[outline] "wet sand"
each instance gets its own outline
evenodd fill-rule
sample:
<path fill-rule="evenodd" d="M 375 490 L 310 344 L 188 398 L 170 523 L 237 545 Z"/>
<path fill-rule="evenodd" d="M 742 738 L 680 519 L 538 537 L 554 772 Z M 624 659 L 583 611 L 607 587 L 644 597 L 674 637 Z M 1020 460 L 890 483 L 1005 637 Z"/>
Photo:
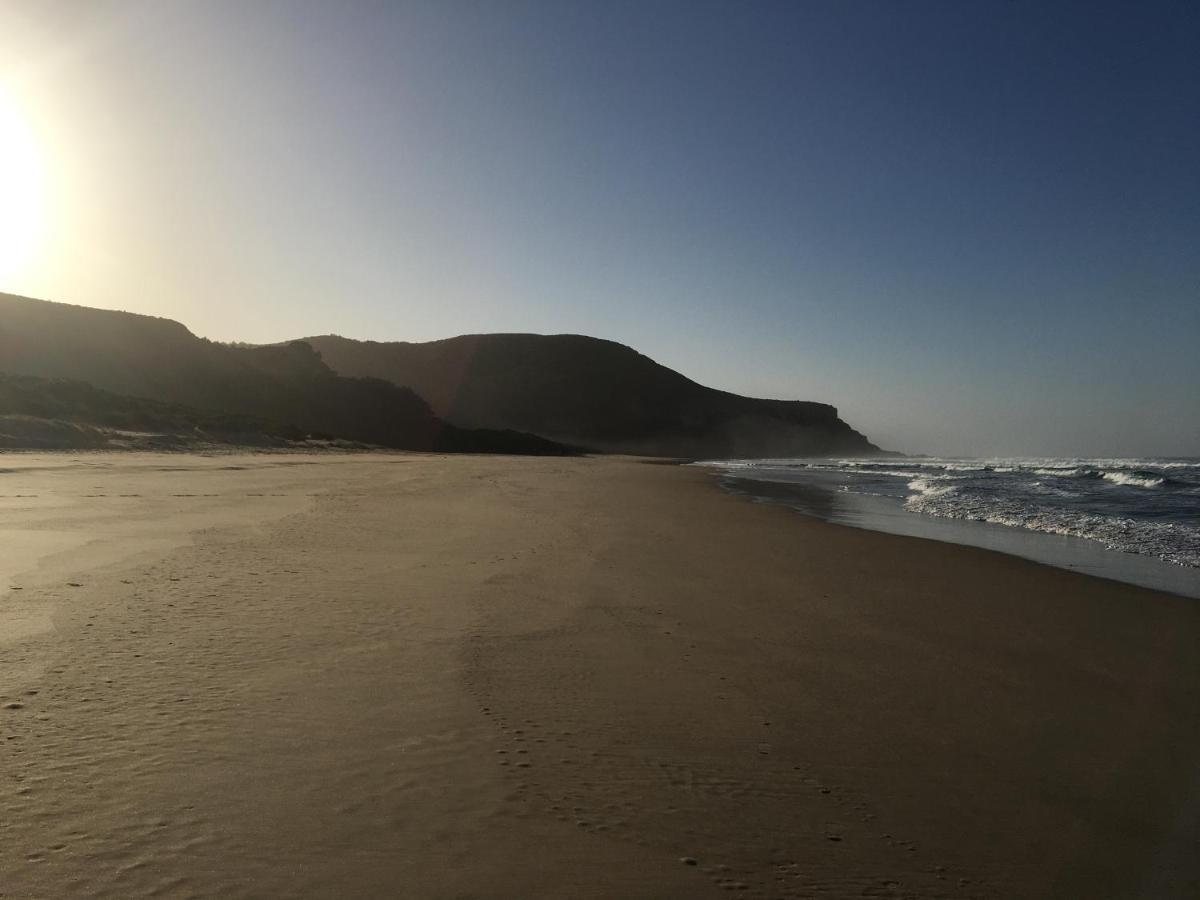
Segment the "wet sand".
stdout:
<path fill-rule="evenodd" d="M 0 454 L 0 897 L 645 897 L 1195 897 L 1200 890 L 1200 607 L 1197 602 L 1054 569 L 982 550 L 840 527 L 722 494 L 705 472 L 622 459 L 547 459 L 397 455 L 248 456 Z"/>

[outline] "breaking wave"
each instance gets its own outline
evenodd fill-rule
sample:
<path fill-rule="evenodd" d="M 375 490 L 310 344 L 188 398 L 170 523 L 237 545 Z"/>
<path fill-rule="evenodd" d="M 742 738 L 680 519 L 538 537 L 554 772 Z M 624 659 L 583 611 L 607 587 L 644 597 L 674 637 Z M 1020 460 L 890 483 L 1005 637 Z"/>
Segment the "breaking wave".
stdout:
<path fill-rule="evenodd" d="M 1159 487 L 1166 484 L 1167 478 L 1139 473 L 1118 472 L 1105 472 L 1101 474 L 1104 479 L 1117 484 L 1150 488 Z"/>
<path fill-rule="evenodd" d="M 809 473 L 834 478 L 842 491 L 894 497 L 914 514 L 978 521 L 1093 540 L 1114 551 L 1152 556 L 1181 566 L 1200 567 L 1200 459 L 1137 458 L 916 458 L 815 460 L 795 459 L 724 461 L 715 464 L 740 477 L 769 481 L 793 481 Z"/>

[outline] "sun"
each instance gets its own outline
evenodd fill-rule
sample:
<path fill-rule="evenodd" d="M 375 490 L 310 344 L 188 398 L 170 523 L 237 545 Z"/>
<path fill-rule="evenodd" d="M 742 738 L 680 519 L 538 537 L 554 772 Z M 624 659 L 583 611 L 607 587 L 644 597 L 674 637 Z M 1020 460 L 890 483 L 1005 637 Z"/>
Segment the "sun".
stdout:
<path fill-rule="evenodd" d="M 26 114 L 0 84 L 0 290 L 4 290 L 6 281 L 20 274 L 42 246 L 46 222 L 45 172 L 42 153 Z"/>

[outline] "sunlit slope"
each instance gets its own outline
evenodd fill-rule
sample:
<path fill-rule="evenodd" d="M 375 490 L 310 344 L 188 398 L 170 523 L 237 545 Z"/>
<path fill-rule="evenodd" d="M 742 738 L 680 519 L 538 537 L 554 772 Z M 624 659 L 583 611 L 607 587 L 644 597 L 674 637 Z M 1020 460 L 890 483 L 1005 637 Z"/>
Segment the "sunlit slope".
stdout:
<path fill-rule="evenodd" d="M 748 398 L 702 386 L 624 345 L 577 335 L 484 334 L 423 343 L 354 341 L 336 336 L 306 338 L 334 370 L 345 375 L 377 377 L 411 387 L 448 421 L 467 427 L 510 428 L 608 451 L 680 456 L 743 457 L 874 453 L 879 449 L 838 417 L 836 408 L 823 403 Z"/>
<path fill-rule="evenodd" d="M 310 345 L 300 342 L 274 347 L 238 348 L 198 338 L 177 322 L 154 317 L 68 305 L 0 294 L 0 373 L 82 381 L 111 392 L 211 410 L 247 415 L 294 426 L 303 433 L 356 440 L 395 448 L 552 453 L 563 449 L 530 435 L 470 432 L 445 424 L 415 392 L 378 379 L 341 377 L 329 369 Z"/>

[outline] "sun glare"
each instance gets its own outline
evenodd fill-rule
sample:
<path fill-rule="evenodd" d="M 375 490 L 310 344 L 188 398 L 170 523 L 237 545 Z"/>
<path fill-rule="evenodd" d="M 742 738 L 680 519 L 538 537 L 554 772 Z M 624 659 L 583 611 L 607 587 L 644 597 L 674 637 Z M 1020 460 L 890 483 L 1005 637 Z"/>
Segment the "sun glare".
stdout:
<path fill-rule="evenodd" d="M 45 174 L 41 150 L 25 113 L 13 98 L 0 85 L 0 290 L 4 290 L 6 281 L 21 273 L 41 246 L 45 224 Z"/>

